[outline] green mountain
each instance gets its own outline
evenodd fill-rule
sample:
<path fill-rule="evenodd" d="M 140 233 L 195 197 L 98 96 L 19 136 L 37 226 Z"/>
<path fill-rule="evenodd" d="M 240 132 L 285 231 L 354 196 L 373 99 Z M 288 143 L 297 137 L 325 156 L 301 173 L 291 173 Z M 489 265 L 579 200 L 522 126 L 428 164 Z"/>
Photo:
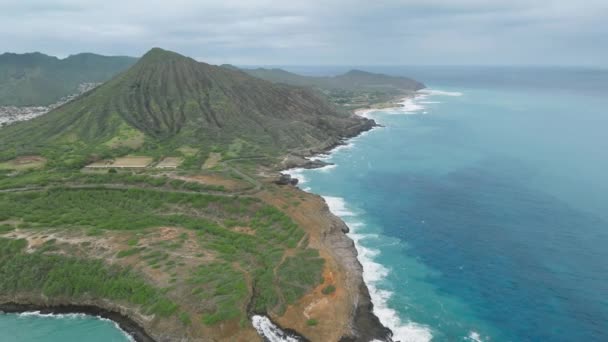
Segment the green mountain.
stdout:
<path fill-rule="evenodd" d="M 109 57 L 86 53 L 74 55 L 61 59 L 39 53 L 31 53 L 21 54 L 5 53 L 0 56 L 0 106 L 19 106 L 48 105 L 56 102 L 61 98 L 76 92 L 79 85 L 83 83 L 98 83 L 106 81 L 118 73 L 125 70 L 136 62 L 136 58 L 128 57 Z"/>
<path fill-rule="evenodd" d="M 319 88 L 323 90 L 349 90 L 372 91 L 387 91 L 394 90 L 415 91 L 425 88 L 425 85 L 415 80 L 409 78 L 392 76 L 382 74 L 372 73 L 360 70 L 352 70 L 344 74 L 333 76 L 314 77 L 310 76 L 303 76 L 280 69 L 272 69 L 259 68 L 255 69 L 241 69 L 250 75 L 276 83 L 281 83 Z M 225 65 L 224 67 L 235 67 Z"/>
<path fill-rule="evenodd" d="M 142 57 L 134 66 L 97 88 L 41 117 L 26 122 L 14 124 L 0 130 L 0 158 L 4 159 L 25 154 L 42 154 L 48 157 L 60 157 L 78 165 L 92 155 L 122 154 L 134 149 L 150 152 L 161 149 L 165 154 L 187 145 L 205 151 L 213 149 L 230 150 L 236 154 L 276 154 L 294 149 L 322 147 L 336 143 L 342 137 L 354 134 L 364 127 L 370 127 L 374 122 L 339 111 L 314 90 L 264 81 L 237 70 L 205 64 L 169 51 L 155 48 Z"/>

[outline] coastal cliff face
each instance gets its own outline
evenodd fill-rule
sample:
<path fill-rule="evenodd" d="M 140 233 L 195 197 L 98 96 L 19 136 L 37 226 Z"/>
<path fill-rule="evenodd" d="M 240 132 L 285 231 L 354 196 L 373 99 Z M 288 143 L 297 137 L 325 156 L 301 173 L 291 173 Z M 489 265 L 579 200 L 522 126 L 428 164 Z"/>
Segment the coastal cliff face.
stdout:
<path fill-rule="evenodd" d="M 383 326 L 376 315 L 373 312 L 373 306 L 367 285 L 363 282 L 363 268 L 357 257 L 358 254 L 353 241 L 344 233 L 348 232 L 348 228 L 345 223 L 330 212 L 326 204 L 324 205 L 324 215 L 328 215 L 331 222 L 330 230 L 324 234 L 324 238 L 325 242 L 334 253 L 337 260 L 342 263 L 345 270 L 346 281 L 350 288 L 353 294 L 353 310 L 351 313 L 351 331 L 342 337 L 340 341 L 370 341 L 374 339 L 384 341 L 391 341 L 392 333 L 389 329 Z"/>
<path fill-rule="evenodd" d="M 289 208 L 285 210 L 309 235 L 309 246 L 318 250 L 325 260 L 324 283 L 293 305 L 289 307 L 284 315 L 270 317 L 282 327 L 293 329 L 311 341 L 369 341 L 373 340 L 392 341 L 392 332 L 382 325 L 373 312 L 373 305 L 366 285 L 363 279 L 363 268 L 357 258 L 357 252 L 353 240 L 346 235 L 348 228 L 343 221 L 331 213 L 324 199 L 320 196 L 308 193 L 292 186 L 286 186 L 280 189 L 281 195 L 271 192 L 266 192 L 260 197 L 269 203 L 281 207 L 292 198 L 299 198 L 300 204 L 295 208 Z M 337 289 L 330 295 L 323 294 L 323 290 L 329 283 Z M 315 319 L 316 325 L 311 327 L 305 323 L 310 319 Z"/>

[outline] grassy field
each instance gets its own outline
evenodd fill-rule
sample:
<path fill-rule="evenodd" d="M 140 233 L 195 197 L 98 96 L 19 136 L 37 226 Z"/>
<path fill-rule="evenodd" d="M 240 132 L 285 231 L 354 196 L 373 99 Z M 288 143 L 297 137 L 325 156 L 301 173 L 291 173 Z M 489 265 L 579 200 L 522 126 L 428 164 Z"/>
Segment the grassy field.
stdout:
<path fill-rule="evenodd" d="M 51 255 L 43 252 L 25 253 L 26 241 L 22 239 L 16 240 L 0 238 L 0 290 L 4 295 L 16 293 L 38 292 L 50 297 L 59 297 L 64 296 L 77 299 L 87 297 L 105 298 L 118 301 L 122 301 L 140 305 L 147 313 L 168 316 L 176 312 L 178 306 L 164 295 L 162 290 L 145 283 L 143 279 L 134 272 L 128 269 L 114 266 L 109 266 L 98 260 L 79 259 L 61 255 Z"/>
<path fill-rule="evenodd" d="M 155 287 L 168 302 L 157 308 L 141 301 L 138 296 L 113 297 L 90 275 L 88 270 L 103 278 L 107 266 L 109 272 L 118 272 L 97 259 L 72 259 L 56 253 L 63 250 L 67 254 L 79 254 L 63 245 L 49 248 L 38 247 L 42 252 L 23 255 L 24 242 L 4 241 L 6 252 L 2 252 L 7 263 L 7 274 L 18 265 L 23 265 L 25 270 L 37 269 L 33 265 L 39 263 L 49 270 L 33 283 L 32 289 L 40 289 L 44 293 L 79 294 L 86 293 L 105 298 L 125 300 L 160 314 L 174 314 L 180 306 L 190 319 L 200 319 L 204 324 L 211 325 L 227 320 L 244 320 L 249 311 L 263 313 L 284 311 L 285 307 L 322 282 L 323 261 L 316 251 L 297 245 L 306 235 L 286 214 L 254 198 L 242 197 L 227 197 L 137 189 L 122 190 L 54 188 L 43 192 L 0 193 L 0 207 L 4 209 L 0 215 L 0 222 L 8 222 L 4 230 L 9 232 L 58 230 L 79 232 L 100 237 L 115 234 L 126 234 L 130 237 L 121 250 L 115 254 L 115 259 L 141 264 L 165 274 L 171 285 L 165 289 Z M 196 248 L 190 246 L 190 253 L 208 256 L 190 264 L 173 255 L 172 250 L 181 251 L 189 240 L 196 242 Z M 151 236 L 162 227 L 179 227 L 191 232 L 192 236 L 184 233 L 151 243 Z M 77 282 L 79 293 L 75 293 L 54 280 L 55 273 L 60 280 Z M 5 280 L 7 288 L 17 286 L 19 276 L 29 280 L 27 273 Z M 119 271 L 130 282 L 140 278 L 130 271 Z M 176 270 L 188 276 L 177 277 Z M 92 281 L 80 283 L 81 277 Z M 75 279 L 62 278 L 69 274 Z"/>

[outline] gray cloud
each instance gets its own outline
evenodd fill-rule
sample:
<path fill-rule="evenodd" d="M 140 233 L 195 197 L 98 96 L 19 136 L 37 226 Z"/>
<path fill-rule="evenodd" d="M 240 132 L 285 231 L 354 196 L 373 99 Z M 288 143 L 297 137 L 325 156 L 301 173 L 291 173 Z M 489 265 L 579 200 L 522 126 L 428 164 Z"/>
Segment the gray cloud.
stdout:
<path fill-rule="evenodd" d="M 168 48 L 213 63 L 258 64 L 494 64 L 581 64 L 603 65 L 608 58 L 608 0 L 590 0 L 571 2 L 560 0 L 522 0 L 500 1 L 478 0 L 351 0 L 300 1 L 240 0 L 207 1 L 193 0 L 153 1 L 135 0 L 88 1 L 84 0 L 0 0 L 0 50 L 17 52 L 40 51 L 61 56 L 84 51 L 107 54 L 140 55 L 153 46 Z"/>

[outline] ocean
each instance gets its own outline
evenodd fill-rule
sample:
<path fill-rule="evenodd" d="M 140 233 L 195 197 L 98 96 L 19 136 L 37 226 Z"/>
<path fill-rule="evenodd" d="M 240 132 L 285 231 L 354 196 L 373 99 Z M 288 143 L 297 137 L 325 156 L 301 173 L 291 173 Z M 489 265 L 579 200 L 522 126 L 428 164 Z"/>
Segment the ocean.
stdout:
<path fill-rule="evenodd" d="M 418 67 L 414 68 L 377 68 L 376 71 L 411 76 L 426 83 L 430 88 L 414 99 L 406 100 L 403 108 L 366 113 L 383 126 L 356 138 L 320 159 L 336 164 L 317 170 L 293 170 L 289 172 L 301 180 L 300 187 L 324 196 L 332 211 L 345 220 L 358 247 L 366 281 L 371 290 L 376 313 L 400 341 L 608 341 L 608 71 L 565 68 Z"/>
<path fill-rule="evenodd" d="M 608 341 L 608 95 L 608 71 L 572 68 L 414 67 L 362 67 L 367 70 L 414 77 L 428 85 L 430 90 L 404 102 L 403 108 L 366 113 L 384 126 L 367 132 L 321 158 L 336 164 L 317 170 L 291 170 L 301 180 L 300 187 L 324 196 L 333 212 L 345 220 L 357 245 L 377 314 L 401 341 Z M 78 316 L 51 317 L 0 315 L 0 340 L 5 341 L 127 341 L 127 337 L 110 322 Z M 290 70 L 313 74 L 338 73 L 346 68 L 294 68 Z"/>
<path fill-rule="evenodd" d="M 46 314 L 41 314 L 37 312 L 28 312 L 19 314 L 0 314 L 0 341 L 5 342 L 79 342 L 83 341 L 90 342 L 130 342 L 135 341 L 119 328 L 116 323 L 109 320 L 90 316 L 82 314 L 60 314 L 56 315 Z"/>

